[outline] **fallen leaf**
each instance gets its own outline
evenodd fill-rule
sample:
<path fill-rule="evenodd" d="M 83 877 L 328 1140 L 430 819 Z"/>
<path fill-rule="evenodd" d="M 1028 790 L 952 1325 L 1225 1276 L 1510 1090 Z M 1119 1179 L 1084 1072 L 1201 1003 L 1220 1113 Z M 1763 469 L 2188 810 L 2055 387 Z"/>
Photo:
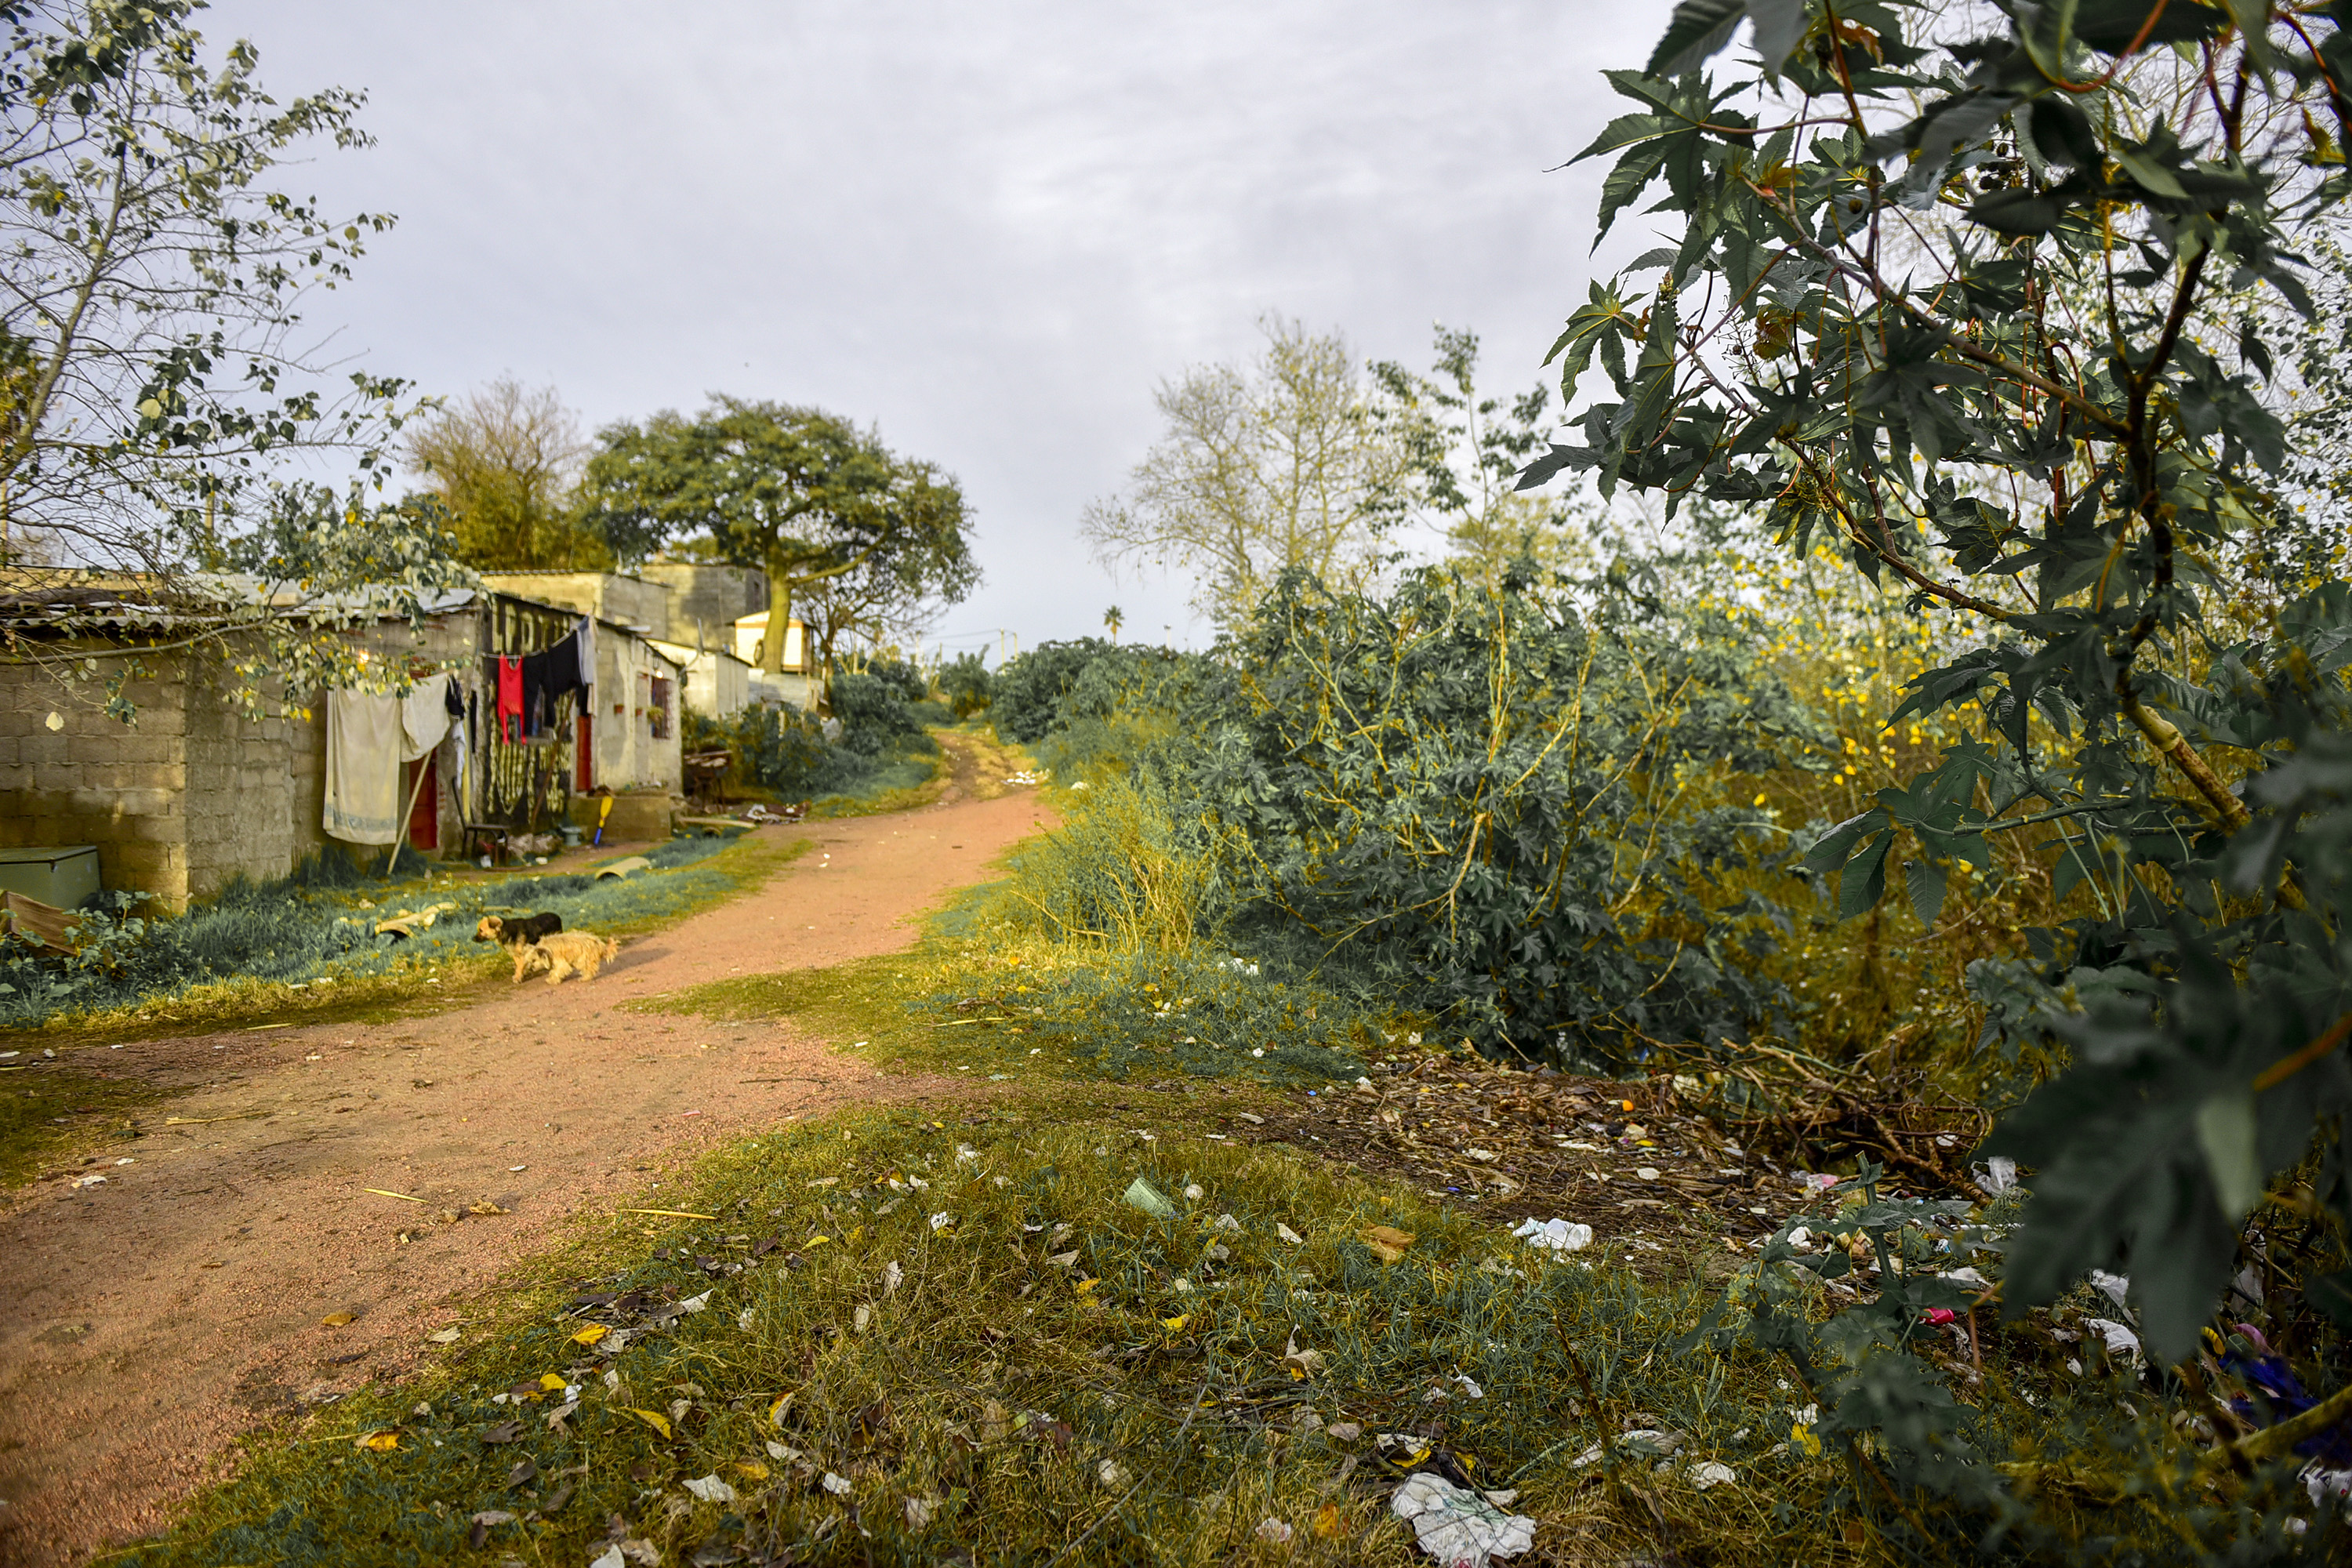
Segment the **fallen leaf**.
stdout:
<path fill-rule="evenodd" d="M 518 1440 L 521 1431 L 520 1420 L 510 1419 L 498 1424 L 485 1430 L 480 1439 L 486 1444 L 496 1445 L 510 1443 Z"/>
<path fill-rule="evenodd" d="M 379 1452 L 395 1451 L 399 1448 L 398 1433 L 394 1430 L 385 1430 L 365 1435 L 356 1440 L 355 1447 Z"/>
<path fill-rule="evenodd" d="M 538 1386 L 541 1392 L 553 1392 L 564 1389 L 567 1385 L 567 1381 L 563 1376 L 551 1373 L 541 1374 Z"/>
<path fill-rule="evenodd" d="M 1278 1222 L 1276 1227 L 1277 1236 L 1284 1241 L 1293 1245 L 1303 1245 L 1304 1237 L 1284 1224 Z"/>
<path fill-rule="evenodd" d="M 1067 1269 L 1075 1266 L 1080 1255 L 1078 1249 L 1073 1249 L 1066 1252 L 1049 1256 L 1045 1261 L 1057 1268 Z"/>
<path fill-rule="evenodd" d="M 733 1466 L 740 1473 L 751 1479 L 765 1479 L 770 1473 L 768 1467 L 756 1461 L 739 1461 Z"/>
<path fill-rule="evenodd" d="M 509 1211 L 493 1203 L 486 1201 L 478 1201 L 468 1205 L 466 1212 L 469 1215 L 477 1216 L 494 1216 L 507 1215 Z"/>
<path fill-rule="evenodd" d="M 736 1502 L 739 1495 L 732 1486 L 713 1474 L 698 1479 L 688 1479 L 683 1483 L 686 1490 L 704 1501 L 718 1504 Z"/>
<path fill-rule="evenodd" d="M 895 1292 L 903 1282 L 903 1270 L 898 1261 L 893 1260 L 886 1266 L 882 1275 L 882 1287 L 886 1296 Z"/>
<path fill-rule="evenodd" d="M 846 1496 L 852 1489 L 852 1483 L 845 1478 L 828 1470 L 823 1475 L 822 1483 L 826 1490 L 837 1496 Z"/>
<path fill-rule="evenodd" d="M 1189 1322 L 1190 1315 L 1186 1314 L 1161 1320 L 1161 1327 L 1171 1334 L 1181 1331 Z"/>
<path fill-rule="evenodd" d="M 509 1489 L 537 1479 L 539 1470 L 535 1461 L 527 1457 L 515 1464 L 509 1471 L 504 1485 Z"/>
<path fill-rule="evenodd" d="M 638 1417 L 655 1429 L 666 1439 L 672 1437 L 672 1428 L 668 1418 L 658 1412 L 636 1407 L 626 1407 L 629 1413 Z"/>
<path fill-rule="evenodd" d="M 1336 1503 L 1325 1502 L 1318 1510 L 1313 1526 L 1315 1534 L 1319 1538 L 1331 1539 L 1340 1534 L 1344 1527 L 1341 1510 Z"/>
<path fill-rule="evenodd" d="M 1128 1473 L 1115 1462 L 1106 1459 L 1097 1466 L 1097 1477 L 1104 1488 L 1116 1489 L 1126 1485 L 1129 1479 Z"/>
<path fill-rule="evenodd" d="M 1384 1264 L 1400 1261 L 1417 1237 L 1413 1235 L 1385 1225 L 1365 1227 L 1359 1235 Z"/>
<path fill-rule="evenodd" d="M 427 1342 L 441 1344 L 456 1343 L 460 1337 L 460 1330 L 453 1326 L 425 1336 Z"/>
<path fill-rule="evenodd" d="M 348 1310 L 331 1313 L 321 1319 L 320 1322 L 322 1326 L 334 1327 L 345 1326 L 356 1321 L 359 1313 Z"/>
<path fill-rule="evenodd" d="M 603 1340 L 611 1331 L 609 1325 L 600 1324 L 592 1324 L 570 1336 L 572 1342 L 585 1345 L 594 1345 Z M 455 1331 L 451 1330 L 451 1337 L 455 1338 Z"/>
<path fill-rule="evenodd" d="M 918 1530 L 927 1528 L 932 1521 L 940 1500 L 929 1497 L 919 1498 L 910 1496 L 905 1500 L 904 1511 L 908 1528 Z"/>

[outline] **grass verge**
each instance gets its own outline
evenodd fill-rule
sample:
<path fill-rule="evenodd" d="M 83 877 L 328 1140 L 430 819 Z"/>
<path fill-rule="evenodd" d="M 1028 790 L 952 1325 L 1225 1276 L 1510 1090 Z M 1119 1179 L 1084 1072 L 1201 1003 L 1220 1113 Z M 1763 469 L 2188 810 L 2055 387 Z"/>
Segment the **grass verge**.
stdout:
<path fill-rule="evenodd" d="M 1698 1310 L 1699 1291 L 1533 1257 L 1496 1231 L 1447 1215 L 1411 1192 L 1276 1147 L 1238 1148 L 1202 1132 L 1215 1089 L 1134 1099 L 1095 1085 L 1017 1099 L 947 1124 L 902 1110 L 849 1114 L 728 1149 L 663 1204 L 709 1219 L 617 1215 L 595 1223 L 566 1263 L 584 1274 L 562 1301 L 540 1274 L 509 1322 L 415 1385 L 361 1395 L 264 1446 L 239 1479 L 201 1500 L 179 1531 L 120 1560 L 142 1564 L 449 1561 L 474 1544 L 533 1562 L 587 1563 L 614 1542 L 646 1542 L 664 1563 L 757 1560 L 1043 1561 L 1077 1546 L 1084 1561 L 1405 1563 L 1412 1539 L 1385 1508 L 1401 1461 L 1451 1462 L 1600 1551 L 1633 1551 L 1653 1507 L 1672 1529 L 1762 1512 L 1768 1491 L 1701 1495 L 1693 1469 L 1765 1422 L 1778 1397 L 1764 1379 L 1690 1381 L 1654 1352 Z M 1683 1435 L 1675 1453 L 1624 1461 L 1643 1503 L 1626 1509 L 1609 1466 L 1575 1465 L 1589 1433 L 1637 1408 Z M 1377 1226 L 1412 1237 L 1390 1262 L 1365 1237 Z"/>

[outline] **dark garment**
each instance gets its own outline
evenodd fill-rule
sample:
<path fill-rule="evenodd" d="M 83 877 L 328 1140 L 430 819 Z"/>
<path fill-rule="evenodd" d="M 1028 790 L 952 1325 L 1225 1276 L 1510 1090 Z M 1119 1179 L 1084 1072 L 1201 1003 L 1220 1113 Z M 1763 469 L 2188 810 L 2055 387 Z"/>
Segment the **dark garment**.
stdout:
<path fill-rule="evenodd" d="M 575 631 L 547 649 L 547 689 L 551 702 L 556 696 L 577 691 L 583 684 L 578 636 Z"/>
<path fill-rule="evenodd" d="M 445 710 L 453 721 L 464 719 L 467 710 L 466 696 L 458 680 L 453 677 L 445 683 Z"/>
<path fill-rule="evenodd" d="M 548 679 L 551 656 L 543 651 L 524 656 L 520 660 L 521 702 L 527 733 L 536 735 L 545 732 L 550 695 Z"/>

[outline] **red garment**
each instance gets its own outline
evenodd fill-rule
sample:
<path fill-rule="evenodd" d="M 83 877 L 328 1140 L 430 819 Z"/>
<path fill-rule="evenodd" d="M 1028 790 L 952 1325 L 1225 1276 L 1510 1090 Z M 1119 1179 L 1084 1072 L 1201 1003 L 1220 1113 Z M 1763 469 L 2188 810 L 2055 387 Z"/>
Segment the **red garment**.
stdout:
<path fill-rule="evenodd" d="M 519 743 L 522 738 L 523 707 L 521 660 L 520 657 L 501 657 L 497 659 L 497 711 L 502 734 L 508 744 Z"/>

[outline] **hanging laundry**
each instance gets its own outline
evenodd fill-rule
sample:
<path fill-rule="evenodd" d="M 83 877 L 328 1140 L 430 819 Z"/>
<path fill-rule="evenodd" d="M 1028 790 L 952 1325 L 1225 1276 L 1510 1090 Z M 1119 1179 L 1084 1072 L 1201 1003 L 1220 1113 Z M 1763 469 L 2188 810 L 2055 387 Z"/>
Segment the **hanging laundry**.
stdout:
<path fill-rule="evenodd" d="M 583 712 L 592 698 L 597 679 L 595 619 L 592 616 L 583 616 L 574 632 L 578 641 L 579 679 L 583 694 L 581 705 Z"/>
<path fill-rule="evenodd" d="M 496 660 L 496 714 L 499 730 L 508 744 L 519 743 L 522 738 L 523 698 L 521 658 L 515 657 L 498 657 Z"/>
<path fill-rule="evenodd" d="M 449 730 L 448 694 L 452 678 L 439 673 L 416 683 L 401 701 L 402 726 L 404 739 L 400 759 L 404 762 L 421 757 L 440 744 Z"/>
<path fill-rule="evenodd" d="M 566 693 L 578 691 L 582 686 L 578 636 L 575 630 L 547 649 L 547 687 L 551 703 L 554 697 Z"/>
<path fill-rule="evenodd" d="M 328 835 L 355 844 L 391 844 L 397 840 L 400 808 L 399 766 L 404 736 L 400 700 L 389 695 L 336 689 L 329 691 L 323 828 Z"/>
<path fill-rule="evenodd" d="M 546 651 L 525 655 L 521 661 L 522 710 L 525 719 L 525 733 L 535 736 L 545 732 L 551 699 L 548 679 L 551 660 Z"/>

